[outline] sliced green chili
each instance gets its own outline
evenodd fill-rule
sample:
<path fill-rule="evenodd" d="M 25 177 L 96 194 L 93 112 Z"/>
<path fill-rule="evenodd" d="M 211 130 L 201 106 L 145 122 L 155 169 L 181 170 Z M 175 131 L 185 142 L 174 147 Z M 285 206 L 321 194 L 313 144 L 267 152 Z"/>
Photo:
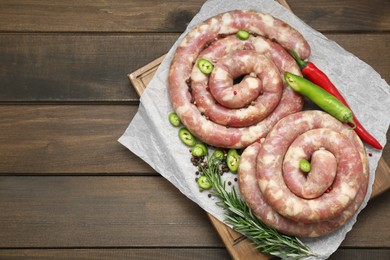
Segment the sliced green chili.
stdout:
<path fill-rule="evenodd" d="M 340 121 L 344 123 L 349 123 L 353 124 L 354 129 L 356 125 L 353 119 L 353 114 L 351 110 L 335 97 L 320 87 L 310 81 L 303 78 L 297 75 L 287 72 L 285 72 L 284 76 L 286 81 L 291 88 L 295 91 L 308 98 L 320 107 L 325 111 L 336 118 Z"/>
<path fill-rule="evenodd" d="M 180 119 L 176 113 L 173 112 L 169 114 L 168 119 L 169 117 L 169 122 L 174 126 L 176 127 L 180 125 L 181 123 Z"/>
<path fill-rule="evenodd" d="M 249 38 L 249 34 L 250 35 L 248 31 L 244 30 L 241 30 L 237 32 L 236 35 L 240 40 L 245 40 Z"/>
<path fill-rule="evenodd" d="M 206 74 L 210 74 L 212 71 L 214 66 L 213 65 L 211 62 L 203 58 L 202 58 L 198 60 L 198 67 L 201 71 L 202 73 Z"/>
<path fill-rule="evenodd" d="M 216 149 L 212 155 L 212 158 L 215 158 L 219 160 L 223 160 L 224 156 L 224 152 L 222 150 L 218 149 L 217 151 Z"/>
<path fill-rule="evenodd" d="M 229 169 L 232 173 L 236 173 L 238 170 L 239 163 L 240 159 L 240 157 L 236 150 L 234 149 L 229 149 L 227 155 L 227 165 Z"/>
<path fill-rule="evenodd" d="M 206 190 L 210 189 L 212 187 L 212 183 L 210 182 L 209 178 L 203 175 L 201 176 L 197 179 L 197 183 L 200 188 Z"/>
<path fill-rule="evenodd" d="M 201 147 L 203 149 L 204 155 L 208 155 L 208 150 L 207 146 L 203 143 L 197 143 L 196 146 Z"/>
<path fill-rule="evenodd" d="M 208 154 L 208 149 L 206 145 L 202 143 L 196 143 L 194 147 L 192 148 L 192 152 L 191 150 L 193 156 L 199 157 L 204 156 Z"/>
<path fill-rule="evenodd" d="M 311 168 L 311 165 L 309 161 L 305 159 L 301 159 L 303 160 L 300 160 L 299 164 L 299 168 L 302 172 L 306 173 L 310 172 Z"/>
<path fill-rule="evenodd" d="M 195 138 L 188 129 L 184 128 L 181 128 L 179 131 L 179 137 L 182 142 L 188 146 L 194 146 L 196 144 L 196 140 Z"/>

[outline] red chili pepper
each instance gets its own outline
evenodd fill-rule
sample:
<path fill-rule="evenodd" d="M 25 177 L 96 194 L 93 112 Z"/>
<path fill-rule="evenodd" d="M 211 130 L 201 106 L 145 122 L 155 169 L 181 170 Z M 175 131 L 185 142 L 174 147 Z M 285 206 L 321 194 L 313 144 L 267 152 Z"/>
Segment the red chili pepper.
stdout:
<path fill-rule="evenodd" d="M 346 106 L 350 108 L 346 101 L 336 87 L 330 80 L 325 73 L 315 66 L 312 62 L 304 61 L 300 58 L 294 50 L 290 50 L 301 70 L 303 75 L 308 79 L 328 92 L 334 96 L 339 100 Z M 358 134 L 363 141 L 375 148 L 381 150 L 383 149 L 382 145 L 366 130 L 357 119 L 355 115 L 353 115 L 353 119 L 356 124 L 355 132 Z"/>

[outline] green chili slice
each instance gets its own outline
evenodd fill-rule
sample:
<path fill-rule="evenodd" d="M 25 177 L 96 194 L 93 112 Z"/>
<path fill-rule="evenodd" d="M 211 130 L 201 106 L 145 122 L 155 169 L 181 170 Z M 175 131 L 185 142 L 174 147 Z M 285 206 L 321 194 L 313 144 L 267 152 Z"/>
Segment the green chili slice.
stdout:
<path fill-rule="evenodd" d="M 184 128 L 181 128 L 179 131 L 179 137 L 180 139 L 185 145 L 190 146 L 194 146 L 196 144 L 196 140 L 195 138 L 188 129 Z"/>
<path fill-rule="evenodd" d="M 340 121 L 344 123 L 350 123 L 354 125 L 352 129 L 356 128 L 356 125 L 353 119 L 353 115 L 351 110 L 335 97 L 317 85 L 306 79 L 297 75 L 285 71 L 284 77 L 289 86 L 295 91 L 308 98 L 320 107 L 325 111 Z"/>
<path fill-rule="evenodd" d="M 173 112 L 169 114 L 168 119 L 169 117 L 169 122 L 174 126 L 176 127 L 180 125 L 181 123 L 180 119 L 176 113 Z"/>
<path fill-rule="evenodd" d="M 213 65 L 211 62 L 203 58 L 202 58 L 198 60 L 198 67 L 201 71 L 202 73 L 206 74 L 210 74 L 212 71 L 214 66 Z"/>
<path fill-rule="evenodd" d="M 212 155 L 212 159 L 213 158 L 220 160 L 223 160 L 224 156 L 224 152 L 222 150 L 218 149 L 217 151 L 216 149 Z"/>
<path fill-rule="evenodd" d="M 200 146 L 196 146 L 196 145 L 192 148 L 191 152 L 193 156 L 199 157 L 204 156 L 204 152 L 202 148 Z"/>
<path fill-rule="evenodd" d="M 239 163 L 240 159 L 240 157 L 235 149 L 229 149 L 227 155 L 227 165 L 229 169 L 232 173 L 236 173 L 238 170 Z"/>
<path fill-rule="evenodd" d="M 208 149 L 206 145 L 202 143 L 196 143 L 194 147 L 193 147 L 191 152 L 193 156 L 199 157 L 204 156 L 208 154 Z"/>
<path fill-rule="evenodd" d="M 201 176 L 197 179 L 197 183 L 200 188 L 206 190 L 210 189 L 212 187 L 212 183 L 210 182 L 209 178 L 203 175 Z"/>
<path fill-rule="evenodd" d="M 247 40 L 249 38 L 249 34 L 250 35 L 248 31 L 244 30 L 241 30 L 237 32 L 236 35 L 240 40 Z"/>
<path fill-rule="evenodd" d="M 302 172 L 306 173 L 310 172 L 311 168 L 311 165 L 309 161 L 305 159 L 301 159 L 303 160 L 300 160 L 299 164 L 299 168 Z"/>
<path fill-rule="evenodd" d="M 203 143 L 197 143 L 196 146 L 201 147 L 203 150 L 204 155 L 208 155 L 208 150 L 207 146 Z"/>

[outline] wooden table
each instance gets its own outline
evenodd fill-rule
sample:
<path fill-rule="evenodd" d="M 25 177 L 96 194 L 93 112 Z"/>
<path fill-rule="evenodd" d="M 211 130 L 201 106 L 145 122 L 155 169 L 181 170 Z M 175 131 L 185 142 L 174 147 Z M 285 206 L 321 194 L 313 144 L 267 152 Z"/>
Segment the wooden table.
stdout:
<path fill-rule="evenodd" d="M 204 1 L 119 1 L 38 1 L 2 0 L 0 4 L 0 193 L 0 259 L 36 258 L 57 259 L 67 258 L 82 259 L 212 259 L 227 259 L 230 255 L 204 212 L 140 159 L 116 142 L 138 109 L 139 99 L 126 75 L 167 52 L 191 19 L 199 10 Z M 387 1 L 343 0 L 288 0 L 293 12 L 304 21 L 372 66 L 389 82 L 390 5 Z M 332 259 L 344 259 L 348 257 L 356 259 L 389 259 L 390 252 L 390 193 L 386 192 L 369 203 L 356 224 Z M 383 155 L 385 161 L 390 164 L 390 147 L 386 145 Z"/>

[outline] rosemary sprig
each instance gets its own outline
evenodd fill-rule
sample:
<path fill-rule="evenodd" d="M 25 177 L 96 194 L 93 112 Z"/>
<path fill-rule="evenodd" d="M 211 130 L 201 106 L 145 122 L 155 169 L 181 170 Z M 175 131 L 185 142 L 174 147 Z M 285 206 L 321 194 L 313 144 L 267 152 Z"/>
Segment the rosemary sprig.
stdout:
<path fill-rule="evenodd" d="M 211 157 L 208 161 L 208 167 L 201 166 L 203 174 L 209 179 L 212 184 L 211 194 L 220 198 L 221 200 L 215 203 L 225 209 L 226 213 L 226 223 L 231 224 L 233 229 L 241 233 L 250 239 L 258 250 L 285 259 L 298 259 L 314 255 L 306 245 L 297 238 L 281 234 L 273 228 L 266 225 L 253 215 L 251 211 L 244 201 L 238 196 L 234 187 L 229 191 L 226 190 L 226 183 L 221 180 L 220 167 L 221 161 Z"/>

